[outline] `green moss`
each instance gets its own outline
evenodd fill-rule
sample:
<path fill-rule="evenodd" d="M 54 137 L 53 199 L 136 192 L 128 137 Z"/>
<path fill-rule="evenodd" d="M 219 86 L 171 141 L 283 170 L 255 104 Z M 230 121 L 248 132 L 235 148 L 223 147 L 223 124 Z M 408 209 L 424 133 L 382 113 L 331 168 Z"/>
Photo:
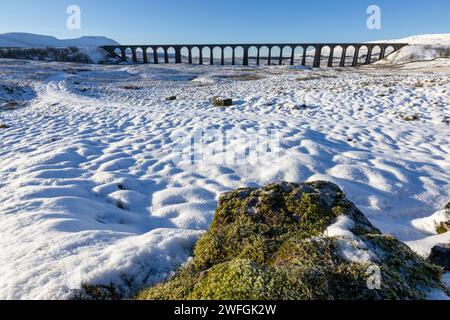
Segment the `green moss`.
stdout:
<path fill-rule="evenodd" d="M 426 298 L 423 288 L 438 288 L 444 291 L 449 292 L 447 287 L 440 282 L 443 273 L 443 269 L 430 263 L 412 251 L 408 246 L 391 236 L 379 235 L 367 235 L 361 237 L 367 245 L 368 244 L 373 251 L 380 259 L 379 265 L 383 273 L 383 280 L 382 284 L 383 290 L 388 299 L 422 299 Z"/>
<path fill-rule="evenodd" d="M 299 185 L 286 183 L 271 185 L 261 189 L 241 189 L 221 197 L 211 229 L 196 243 L 193 261 L 165 283 L 143 291 L 137 298 L 141 299 L 251 299 L 421 299 L 425 297 L 424 288 L 444 288 L 440 281 L 441 270 L 425 261 L 396 239 L 382 235 L 344 195 L 337 186 L 323 181 Z M 353 233 L 365 243 L 370 251 L 378 257 L 379 261 L 363 263 L 351 263 L 343 258 L 340 249 L 340 240 L 324 237 L 324 231 L 341 215 L 346 215 L 354 221 Z M 366 272 L 371 263 L 376 263 L 382 271 L 382 289 L 370 290 L 367 285 L 368 276 Z"/>
<path fill-rule="evenodd" d="M 436 227 L 436 231 L 438 234 L 442 234 L 446 233 L 450 231 L 450 222 L 442 222 Z"/>

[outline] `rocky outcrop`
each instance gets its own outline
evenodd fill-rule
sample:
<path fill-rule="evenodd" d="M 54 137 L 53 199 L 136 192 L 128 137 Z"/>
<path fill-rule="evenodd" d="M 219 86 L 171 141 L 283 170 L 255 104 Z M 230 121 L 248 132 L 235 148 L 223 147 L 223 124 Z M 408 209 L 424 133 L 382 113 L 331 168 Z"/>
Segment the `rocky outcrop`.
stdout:
<path fill-rule="evenodd" d="M 430 253 L 429 259 L 432 263 L 443 267 L 445 270 L 450 271 L 450 244 L 446 245 L 448 246 L 435 246 L 432 250 L 431 255 Z"/>
<path fill-rule="evenodd" d="M 352 203 L 347 200 L 344 194 L 336 185 L 325 182 L 315 182 L 302 184 L 283 183 L 270 185 L 261 189 L 240 189 L 222 196 L 210 229 L 196 244 L 193 259 L 166 282 L 141 292 L 137 298 L 155 300 L 210 299 L 226 300 L 245 299 L 255 300 L 266 299 L 280 300 L 287 299 L 425 299 L 429 289 L 440 289 L 448 294 L 448 288 L 440 281 L 442 269 L 423 259 L 395 238 L 380 233 Z"/>

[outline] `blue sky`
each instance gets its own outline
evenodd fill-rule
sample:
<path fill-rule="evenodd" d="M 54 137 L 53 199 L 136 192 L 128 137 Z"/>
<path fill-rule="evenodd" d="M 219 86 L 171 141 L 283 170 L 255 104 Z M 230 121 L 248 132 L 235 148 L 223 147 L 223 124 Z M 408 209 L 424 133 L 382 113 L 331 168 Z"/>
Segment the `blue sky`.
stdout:
<path fill-rule="evenodd" d="M 18 1 L 0 0 L 0 33 L 11 32 L 27 32 L 52 35 L 62 38 L 73 38 L 83 35 L 102 35 L 110 37 L 122 43 L 168 43 L 285 42 L 313 42 L 364 41 L 402 37 L 415 34 L 434 33 L 450 33 L 450 1 L 446 0 L 323 0 L 319 1 L 285 0 L 156 0 L 129 0 L 125 1 L 109 0 L 24 0 Z M 66 25 L 66 8 L 72 4 L 80 6 L 82 14 L 82 30 L 67 30 Z M 380 5 L 382 12 L 382 30 L 368 30 L 366 26 L 367 15 L 366 10 L 370 4 Z"/>

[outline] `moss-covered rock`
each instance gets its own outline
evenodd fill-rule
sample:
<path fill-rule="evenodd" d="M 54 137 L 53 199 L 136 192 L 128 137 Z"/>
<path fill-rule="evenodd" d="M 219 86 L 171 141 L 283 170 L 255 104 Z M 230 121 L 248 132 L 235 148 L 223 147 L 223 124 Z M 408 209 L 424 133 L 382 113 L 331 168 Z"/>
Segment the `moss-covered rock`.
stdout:
<path fill-rule="evenodd" d="M 200 299 L 226 300 L 231 299 L 407 299 L 421 299 L 426 297 L 427 290 L 435 288 L 448 292 L 448 288 L 440 281 L 442 269 L 433 265 L 420 257 L 396 239 L 381 234 L 352 203 L 348 201 L 343 193 L 336 185 L 324 181 L 301 184 L 282 183 L 270 185 L 261 189 L 241 189 L 222 195 L 210 230 L 198 242 L 194 250 L 194 259 L 181 269 L 167 282 L 141 292 L 137 299 L 165 300 Z M 380 270 L 380 287 L 367 285 L 373 275 L 371 270 Z"/>

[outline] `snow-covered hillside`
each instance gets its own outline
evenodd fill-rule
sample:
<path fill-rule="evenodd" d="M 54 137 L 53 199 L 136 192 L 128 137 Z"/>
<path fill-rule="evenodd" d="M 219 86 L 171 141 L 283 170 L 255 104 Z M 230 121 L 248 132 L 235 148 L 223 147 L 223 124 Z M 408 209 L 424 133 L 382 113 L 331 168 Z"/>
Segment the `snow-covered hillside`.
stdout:
<path fill-rule="evenodd" d="M 429 35 L 420 35 L 399 39 L 386 41 L 386 40 L 375 42 L 398 43 L 407 43 L 410 45 L 390 55 L 384 60 L 377 63 L 382 64 L 400 64 L 427 60 L 442 59 L 441 63 L 446 66 L 450 65 L 450 34 L 433 34 Z"/>
<path fill-rule="evenodd" d="M 0 34 L 0 56 L 3 57 L 33 60 L 64 61 L 68 62 L 73 61 L 71 55 L 66 53 L 69 47 L 76 48 L 76 54 L 80 56 L 80 59 L 74 61 L 83 62 L 88 61 L 91 63 L 97 63 L 106 61 L 109 57 L 107 52 L 99 48 L 99 46 L 108 45 L 112 45 L 119 44 L 115 41 L 105 37 L 90 37 L 86 36 L 82 38 L 61 40 L 51 36 L 47 36 L 24 33 L 8 33 L 4 34 Z M 55 57 L 57 54 L 58 58 Z"/>
<path fill-rule="evenodd" d="M 72 47 L 96 47 L 104 45 L 114 45 L 119 44 L 115 41 L 106 37 L 94 36 L 86 36 L 75 39 L 65 39 L 63 40 L 50 36 L 41 35 L 25 33 L 7 33 L 3 34 L 0 34 L 0 47 L 34 48 L 38 48 L 53 47 L 57 48 Z"/>

